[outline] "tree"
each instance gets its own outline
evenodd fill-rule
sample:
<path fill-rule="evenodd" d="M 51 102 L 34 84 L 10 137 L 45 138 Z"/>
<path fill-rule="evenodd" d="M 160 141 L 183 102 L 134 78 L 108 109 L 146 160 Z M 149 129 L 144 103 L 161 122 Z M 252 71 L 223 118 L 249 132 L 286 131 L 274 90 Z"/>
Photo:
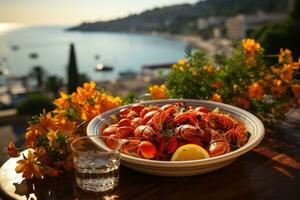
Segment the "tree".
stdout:
<path fill-rule="evenodd" d="M 44 67 L 39 66 L 35 66 L 31 69 L 30 76 L 32 76 L 35 80 L 36 78 L 36 85 L 37 83 L 36 87 L 39 89 L 41 89 L 44 83 L 45 75 L 46 71 L 42 68 Z"/>
<path fill-rule="evenodd" d="M 51 91 L 53 94 L 54 98 L 56 98 L 60 95 L 58 95 L 60 89 L 63 85 L 63 79 L 58 76 L 54 75 L 53 75 L 47 78 L 46 86 L 47 90 Z"/>
<path fill-rule="evenodd" d="M 72 43 L 71 42 L 70 48 L 70 52 L 68 68 L 67 67 L 68 75 L 68 93 L 70 93 L 74 92 L 79 84 L 79 76 L 77 68 L 76 57 L 74 44 Z"/>
<path fill-rule="evenodd" d="M 253 32 L 252 36 L 260 42 L 265 49 L 268 54 L 277 54 L 280 48 L 288 48 L 293 51 L 293 56 L 297 59 L 300 55 L 299 45 L 300 43 L 300 5 L 300 0 L 294 0 L 294 4 L 293 9 L 290 13 L 287 19 L 281 22 L 277 23 L 273 23 L 265 26 Z"/>
<path fill-rule="evenodd" d="M 80 75 L 79 73 L 79 85 L 83 85 L 85 83 L 90 81 L 90 80 L 89 76 L 85 73 L 81 73 Z"/>

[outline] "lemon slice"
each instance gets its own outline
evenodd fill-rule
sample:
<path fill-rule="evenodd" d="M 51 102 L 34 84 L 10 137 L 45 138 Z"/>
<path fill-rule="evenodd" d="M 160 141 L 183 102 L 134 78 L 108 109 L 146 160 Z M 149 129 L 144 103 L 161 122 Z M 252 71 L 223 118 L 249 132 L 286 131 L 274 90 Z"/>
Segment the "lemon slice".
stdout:
<path fill-rule="evenodd" d="M 195 160 L 208 158 L 210 157 L 208 152 L 205 149 L 198 145 L 194 144 L 187 144 L 178 148 L 174 153 L 171 159 L 171 161 L 180 161 Z"/>

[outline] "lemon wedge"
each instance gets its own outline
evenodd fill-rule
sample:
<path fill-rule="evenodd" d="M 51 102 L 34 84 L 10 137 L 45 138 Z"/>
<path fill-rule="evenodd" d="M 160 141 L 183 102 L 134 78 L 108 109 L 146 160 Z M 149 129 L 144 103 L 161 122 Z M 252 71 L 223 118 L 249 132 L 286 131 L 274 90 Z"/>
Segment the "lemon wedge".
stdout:
<path fill-rule="evenodd" d="M 195 160 L 208 158 L 210 157 L 208 152 L 205 149 L 198 145 L 194 144 L 187 144 L 178 148 L 174 153 L 171 159 L 171 161 L 180 161 Z"/>

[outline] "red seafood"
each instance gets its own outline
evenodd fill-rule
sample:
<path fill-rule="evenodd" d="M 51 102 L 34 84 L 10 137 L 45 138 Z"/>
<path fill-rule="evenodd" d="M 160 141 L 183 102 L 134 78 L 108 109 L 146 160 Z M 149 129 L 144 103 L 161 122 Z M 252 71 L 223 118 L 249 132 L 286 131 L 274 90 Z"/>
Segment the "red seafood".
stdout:
<path fill-rule="evenodd" d="M 208 149 L 208 151 L 211 157 L 213 157 L 225 154 L 225 153 L 230 152 L 230 145 L 228 141 L 227 141 L 225 137 L 218 132 L 212 129 L 207 129 L 211 134 L 211 140 Z"/>
<path fill-rule="evenodd" d="M 165 160 L 170 160 L 173 154 L 181 145 L 190 144 L 196 144 L 205 149 L 211 157 L 222 155 L 241 147 L 247 143 L 249 138 L 249 134 L 244 124 L 239 122 L 230 116 L 219 112 L 218 109 L 211 111 L 206 107 L 201 106 L 197 107 L 187 106 L 183 103 L 177 103 L 173 104 L 167 104 L 161 107 L 154 105 L 150 105 L 134 104 L 126 108 L 121 109 L 116 123 L 109 126 L 102 131 L 103 135 L 113 138 L 122 138 L 122 144 L 121 151 L 128 155 L 146 159 Z M 108 146 L 113 146 L 112 140 L 106 140 Z"/>

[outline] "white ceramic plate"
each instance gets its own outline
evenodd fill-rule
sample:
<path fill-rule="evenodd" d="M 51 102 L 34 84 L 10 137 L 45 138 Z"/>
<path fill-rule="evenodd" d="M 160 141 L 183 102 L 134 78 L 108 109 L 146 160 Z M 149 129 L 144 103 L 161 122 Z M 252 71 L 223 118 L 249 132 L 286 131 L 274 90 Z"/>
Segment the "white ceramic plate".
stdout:
<path fill-rule="evenodd" d="M 226 166 L 243 154 L 249 151 L 261 142 L 264 136 L 264 126 L 260 120 L 252 114 L 242 109 L 229 105 L 210 101 L 198 100 L 170 99 L 168 100 L 144 101 L 146 102 L 140 102 L 145 105 L 156 105 L 161 106 L 167 104 L 179 102 L 183 102 L 191 106 L 204 106 L 210 109 L 218 108 L 223 113 L 227 113 L 236 119 L 244 123 L 251 135 L 247 144 L 236 150 L 220 156 L 200 160 L 184 161 L 160 161 L 143 159 L 121 154 L 121 162 L 123 165 L 140 172 L 162 176 L 188 176 L 202 174 L 216 170 Z M 106 127 L 106 125 L 111 123 L 110 116 L 119 112 L 123 108 L 131 106 L 129 105 L 113 109 L 108 111 L 94 118 L 89 124 L 87 128 L 87 135 L 99 135 L 102 130 Z M 103 145 L 103 143 L 99 143 L 99 145 Z"/>

